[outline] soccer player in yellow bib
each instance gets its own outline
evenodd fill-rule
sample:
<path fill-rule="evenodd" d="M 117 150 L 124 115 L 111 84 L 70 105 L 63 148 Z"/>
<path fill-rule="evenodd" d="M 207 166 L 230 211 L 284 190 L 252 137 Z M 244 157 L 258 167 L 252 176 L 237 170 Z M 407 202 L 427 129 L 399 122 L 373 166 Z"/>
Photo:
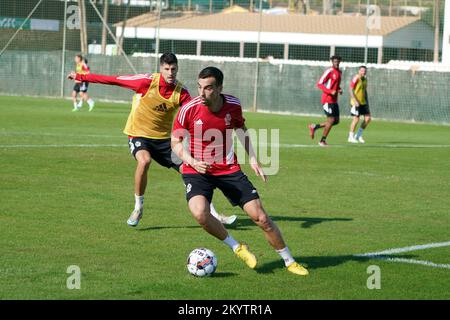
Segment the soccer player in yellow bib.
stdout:
<path fill-rule="evenodd" d="M 75 81 L 75 83 L 72 94 L 73 106 L 73 112 L 77 111 L 81 108 L 83 104 L 83 100 L 87 102 L 89 106 L 89 112 L 93 109 L 95 104 L 93 100 L 89 96 L 87 92 L 88 90 L 88 82 L 79 81 Z M 75 56 L 76 69 L 76 73 L 83 74 L 90 74 L 90 69 L 87 64 L 87 59 L 80 54 Z M 80 95 L 80 100 L 77 104 L 77 96 L 78 92 Z"/>
<path fill-rule="evenodd" d="M 127 222 L 129 226 L 137 226 L 143 214 L 144 196 L 147 184 L 147 174 L 152 160 L 167 168 L 172 168 L 180 172 L 181 161 L 171 150 L 171 131 L 173 119 L 180 106 L 186 105 L 191 99 L 189 92 L 176 78 L 178 70 L 178 61 L 174 53 L 164 53 L 160 58 L 160 73 L 119 76 L 111 76 L 96 74 L 86 74 L 71 72 L 68 78 L 76 81 L 115 85 L 130 89 L 136 92 L 127 122 L 123 132 L 128 135 L 129 148 L 137 163 L 135 174 L 135 206 Z M 231 224 L 237 219 L 236 215 L 226 216 L 218 214 L 211 202 L 211 214 L 222 223 Z"/>
<path fill-rule="evenodd" d="M 351 114 L 353 118 L 350 128 L 348 142 L 353 143 L 365 143 L 365 142 L 362 136 L 364 130 L 368 125 L 371 120 L 371 116 L 368 102 L 367 87 L 367 77 L 366 79 L 367 70 L 366 66 L 360 66 L 359 69 L 358 74 L 353 77 L 350 83 Z M 360 119 L 360 115 L 364 117 L 364 121 L 362 123 L 355 136 L 355 130 L 358 123 Z"/>

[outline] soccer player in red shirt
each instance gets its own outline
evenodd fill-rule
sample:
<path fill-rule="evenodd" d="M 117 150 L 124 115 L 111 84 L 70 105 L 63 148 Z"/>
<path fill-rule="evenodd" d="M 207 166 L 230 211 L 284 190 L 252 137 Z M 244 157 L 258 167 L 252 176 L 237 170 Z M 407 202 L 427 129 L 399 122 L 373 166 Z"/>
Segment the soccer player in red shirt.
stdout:
<path fill-rule="evenodd" d="M 152 160 L 167 168 L 172 168 L 179 171 L 181 162 L 171 151 L 171 129 L 174 116 L 179 107 L 188 103 L 191 99 L 189 92 L 176 78 L 178 70 L 178 59 L 173 53 L 165 53 L 160 58 L 160 73 L 119 76 L 111 76 L 96 74 L 71 73 L 68 78 L 76 81 L 98 83 L 110 85 L 115 85 L 130 89 L 136 92 L 130 114 L 127 123 L 123 132 L 128 135 L 130 150 L 137 162 L 135 174 L 135 207 L 126 223 L 130 226 L 136 227 L 143 215 L 144 194 L 146 190 L 148 169 Z M 229 217 L 217 213 L 211 203 L 211 213 L 223 223 L 232 224 L 238 218 L 234 215 Z"/>
<path fill-rule="evenodd" d="M 307 275 L 308 271 L 295 261 L 288 249 L 277 226 L 265 212 L 256 189 L 242 171 L 234 153 L 232 134 L 234 130 L 249 156 L 251 169 L 266 182 L 266 177 L 256 158 L 245 124 L 239 99 L 233 96 L 222 93 L 223 73 L 216 67 L 207 67 L 201 71 L 198 77 L 198 89 L 199 95 L 179 110 L 174 122 L 172 133 L 172 149 L 183 161 L 182 177 L 186 187 L 186 197 L 190 211 L 197 222 L 210 234 L 227 244 L 239 258 L 243 260 L 251 269 L 255 268 L 257 263 L 256 257 L 249 250 L 248 246 L 238 242 L 232 237 L 221 223 L 212 217 L 209 210 L 215 188 L 220 189 L 233 206 L 240 206 L 263 231 L 267 240 L 283 259 L 288 271 L 298 275 Z M 188 151 L 183 144 L 184 139 L 190 139 Z"/>
<path fill-rule="evenodd" d="M 338 101 L 338 94 L 342 94 L 342 90 L 340 86 L 341 78 L 341 72 L 339 68 L 342 57 L 334 55 L 330 59 L 333 65 L 325 71 L 317 83 L 318 88 L 322 90 L 323 92 L 321 100 L 325 115 L 327 116 L 327 121 L 319 124 L 310 124 L 309 127 L 311 139 L 314 139 L 315 131 L 320 128 L 324 128 L 323 134 L 319 144 L 321 146 L 328 146 L 326 139 L 332 127 L 333 126 L 338 124 L 340 120 L 340 117 Z"/>

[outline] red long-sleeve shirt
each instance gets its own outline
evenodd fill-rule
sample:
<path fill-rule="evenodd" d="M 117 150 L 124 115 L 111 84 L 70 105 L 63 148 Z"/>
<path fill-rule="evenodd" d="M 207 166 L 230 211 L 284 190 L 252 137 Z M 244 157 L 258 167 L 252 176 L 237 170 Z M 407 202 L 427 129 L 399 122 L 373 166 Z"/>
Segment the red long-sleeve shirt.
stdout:
<path fill-rule="evenodd" d="M 322 104 L 329 103 L 337 103 L 338 99 L 338 93 L 341 89 L 340 85 L 341 79 L 341 71 L 332 67 L 326 70 L 321 77 L 317 83 L 317 87 L 323 91 L 321 102 Z M 333 90 L 336 92 L 332 95 Z"/>
<path fill-rule="evenodd" d="M 81 74 L 77 73 L 75 80 L 79 81 L 112 85 L 114 85 L 130 89 L 143 96 L 147 93 L 149 87 L 152 81 L 152 73 L 130 75 L 112 76 L 97 74 Z M 167 84 L 162 76 L 160 77 L 159 90 L 161 95 L 167 99 L 171 96 L 177 84 Z M 183 87 L 180 98 L 180 103 L 182 107 L 192 99 L 186 87 Z"/>

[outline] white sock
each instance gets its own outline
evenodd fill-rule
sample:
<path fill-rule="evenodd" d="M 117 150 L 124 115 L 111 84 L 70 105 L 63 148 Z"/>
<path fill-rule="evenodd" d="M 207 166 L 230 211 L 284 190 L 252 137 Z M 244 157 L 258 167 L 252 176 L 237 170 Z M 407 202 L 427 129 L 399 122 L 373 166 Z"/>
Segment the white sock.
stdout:
<path fill-rule="evenodd" d="M 143 207 L 144 199 L 144 195 L 141 196 L 135 195 L 135 210 L 141 210 Z"/>
<path fill-rule="evenodd" d="M 363 128 L 359 128 L 355 138 L 358 139 L 361 137 L 364 129 Z"/>
<path fill-rule="evenodd" d="M 83 100 L 80 100 L 77 105 L 78 108 L 81 108 L 83 104 Z"/>
<path fill-rule="evenodd" d="M 213 216 L 217 219 L 219 219 L 219 214 L 215 209 L 213 203 L 210 203 L 210 211 Z"/>
<path fill-rule="evenodd" d="M 94 101 L 92 99 L 88 99 L 90 100 L 87 100 L 87 102 L 90 108 L 91 107 L 94 105 Z"/>
<path fill-rule="evenodd" d="M 286 267 L 290 265 L 295 262 L 295 261 L 290 252 L 288 248 L 289 247 L 285 247 L 285 248 L 280 250 L 276 250 L 279 255 L 281 256 L 284 261 Z"/>
<path fill-rule="evenodd" d="M 78 107 L 77 102 L 74 102 L 73 105 L 74 108 L 77 108 Z"/>
<path fill-rule="evenodd" d="M 349 132 L 349 138 L 354 138 L 354 133 L 353 132 Z"/>
<path fill-rule="evenodd" d="M 228 236 L 222 241 L 226 244 L 234 251 L 239 247 L 239 244 L 229 233 Z"/>

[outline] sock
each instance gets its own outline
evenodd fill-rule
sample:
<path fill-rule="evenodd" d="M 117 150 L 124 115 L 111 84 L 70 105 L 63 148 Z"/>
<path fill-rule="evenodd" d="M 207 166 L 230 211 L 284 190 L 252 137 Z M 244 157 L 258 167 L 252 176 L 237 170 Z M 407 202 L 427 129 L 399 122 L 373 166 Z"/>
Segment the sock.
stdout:
<path fill-rule="evenodd" d="M 295 261 L 290 252 L 288 248 L 289 247 L 285 247 L 285 248 L 280 250 L 276 250 L 279 255 L 281 256 L 284 261 L 286 267 L 287 267 L 293 263 L 295 262 Z"/>
<path fill-rule="evenodd" d="M 357 139 L 361 137 L 364 129 L 363 128 L 359 128 L 355 138 Z"/>
<path fill-rule="evenodd" d="M 77 105 L 78 108 L 81 108 L 83 104 L 83 100 L 80 100 Z"/>
<path fill-rule="evenodd" d="M 219 213 L 216 211 L 214 206 L 213 203 L 210 203 L 210 211 L 212 215 L 218 219 L 219 217 Z"/>
<path fill-rule="evenodd" d="M 349 132 L 349 138 L 354 138 L 354 132 Z"/>
<path fill-rule="evenodd" d="M 320 128 L 320 124 L 316 124 L 314 128 L 314 130 L 316 130 Z"/>
<path fill-rule="evenodd" d="M 77 108 L 77 102 L 73 102 L 73 107 L 76 108 Z"/>
<path fill-rule="evenodd" d="M 94 101 L 92 99 L 88 99 L 90 100 L 87 100 L 87 102 L 90 108 L 91 107 L 94 105 Z"/>
<path fill-rule="evenodd" d="M 222 241 L 226 244 L 234 251 L 239 247 L 239 244 L 229 233 L 228 236 Z"/>
<path fill-rule="evenodd" d="M 143 208 L 144 199 L 144 195 L 141 196 L 135 195 L 135 210 L 139 210 Z"/>
<path fill-rule="evenodd" d="M 322 136 L 321 140 L 319 141 L 323 142 L 326 141 L 326 136 Z"/>

